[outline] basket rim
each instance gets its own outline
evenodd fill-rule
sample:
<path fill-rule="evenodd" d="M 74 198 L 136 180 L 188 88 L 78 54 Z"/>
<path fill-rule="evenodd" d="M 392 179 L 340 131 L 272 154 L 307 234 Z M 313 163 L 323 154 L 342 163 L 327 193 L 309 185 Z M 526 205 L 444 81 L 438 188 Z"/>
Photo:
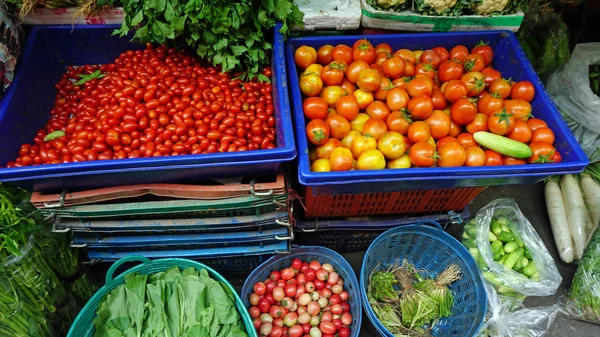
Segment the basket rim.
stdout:
<path fill-rule="evenodd" d="M 99 301 L 118 286 L 124 283 L 124 277 L 129 274 L 136 272 L 147 274 L 153 273 L 148 271 L 151 267 L 159 266 L 165 270 L 171 267 L 176 266 L 180 268 L 185 264 L 187 269 L 192 266 L 197 270 L 206 269 L 210 276 L 214 278 L 221 283 L 225 284 L 233 295 L 235 306 L 241 318 L 247 333 L 249 337 L 259 337 L 252 325 L 252 320 L 241 299 L 234 288 L 225 277 L 212 268 L 200 262 L 188 259 L 178 258 L 168 258 L 151 260 L 141 256 L 135 256 L 120 259 L 113 264 L 113 266 L 119 263 L 130 262 L 135 261 L 131 258 L 138 258 L 138 261 L 147 261 L 132 267 L 120 273 L 102 287 L 88 300 L 83 308 L 79 312 L 68 331 L 67 337 L 83 337 L 75 334 L 79 330 L 82 325 L 92 324 L 92 322 L 86 322 L 84 316 L 91 312 L 95 318 L 97 308 Z"/>
<path fill-rule="evenodd" d="M 386 231 L 379 236 L 371 243 L 364 256 L 361 267 L 360 278 L 360 291 L 363 304 L 363 308 L 370 322 L 376 329 L 383 333 L 383 337 L 393 337 L 386 327 L 382 325 L 369 304 L 366 292 L 366 272 L 365 264 L 366 260 L 375 248 L 374 247 L 389 236 L 394 235 L 402 235 L 402 232 L 413 232 L 436 231 L 437 237 L 441 242 L 448 241 L 454 241 L 457 249 L 462 250 L 462 254 L 456 254 L 463 259 L 467 261 L 464 261 L 470 276 L 472 277 L 479 295 L 476 302 L 480 305 L 483 313 L 478 323 L 475 323 L 476 327 L 475 332 L 479 331 L 484 324 L 485 314 L 487 311 L 487 295 L 484 288 L 484 282 L 481 274 L 478 269 L 474 260 L 466 248 L 457 240 L 452 236 L 441 229 L 438 224 L 434 222 L 437 228 L 423 225 L 432 224 L 428 221 L 426 222 L 421 222 L 410 225 L 406 225 L 393 228 Z M 476 270 L 476 274 L 471 272 Z"/>

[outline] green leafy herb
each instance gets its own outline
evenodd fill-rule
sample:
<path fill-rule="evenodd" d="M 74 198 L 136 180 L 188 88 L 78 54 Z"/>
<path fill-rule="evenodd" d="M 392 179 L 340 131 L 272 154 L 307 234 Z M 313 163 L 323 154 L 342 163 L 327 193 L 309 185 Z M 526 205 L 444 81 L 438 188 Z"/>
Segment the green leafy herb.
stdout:
<path fill-rule="evenodd" d="M 126 275 L 124 284 L 119 286 L 109 293 L 100 304 L 94 323 L 96 330 L 95 337 L 114 336 L 167 336 L 171 337 L 216 336 L 248 337 L 236 308 L 233 295 L 226 286 L 211 278 L 205 269 L 199 270 L 192 268 L 181 270 L 176 266 L 165 271 L 147 276 L 135 273 Z"/>
<path fill-rule="evenodd" d="M 251 79 L 255 78 L 269 61 L 268 51 L 273 47 L 268 41 L 268 32 L 280 20 L 283 24 L 279 32 L 287 36 L 292 25 L 302 26 L 303 14 L 292 0 L 240 0 L 236 1 L 218 0 L 123 0 L 123 6 L 126 16 L 121 28 L 114 32 L 122 37 L 126 35 L 132 30 L 136 30 L 133 39 L 140 42 L 166 43 L 171 46 L 190 49 L 201 58 L 209 61 L 215 66 L 219 66 L 222 71 L 239 71 L 245 73 L 244 77 Z"/>
<path fill-rule="evenodd" d="M 44 137 L 44 141 L 51 141 L 55 139 L 65 136 L 65 132 L 61 130 L 56 130 L 58 131 L 54 131 L 48 134 Z"/>
<path fill-rule="evenodd" d="M 80 76 L 82 78 L 78 81 L 73 84 L 75 85 L 81 85 L 93 79 L 98 79 L 102 78 L 106 76 L 106 74 L 101 74 L 101 70 L 97 70 L 90 74 L 78 74 L 79 78 Z"/>

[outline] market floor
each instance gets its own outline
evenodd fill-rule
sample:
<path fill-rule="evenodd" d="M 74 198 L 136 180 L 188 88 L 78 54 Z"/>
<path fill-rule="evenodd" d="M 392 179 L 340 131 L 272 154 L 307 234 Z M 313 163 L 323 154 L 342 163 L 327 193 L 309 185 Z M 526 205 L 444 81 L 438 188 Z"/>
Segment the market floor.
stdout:
<path fill-rule="evenodd" d="M 529 297 L 526 301 L 527 307 L 548 306 L 553 305 L 565 292 L 571 283 L 576 267 L 561 263 L 555 246 L 546 211 L 542 184 L 533 185 L 490 187 L 480 194 L 469 207 L 473 217 L 479 209 L 491 201 L 500 198 L 511 198 L 516 201 L 524 214 L 529 219 L 555 260 L 563 279 L 561 286 L 554 296 L 544 297 Z M 567 337 L 600 336 L 600 326 L 579 321 L 569 319 L 559 314 L 545 337 Z M 359 274 L 364 252 L 342 254 L 349 261 L 357 275 Z M 368 327 L 369 323 L 367 316 L 363 314 L 363 324 L 360 337 L 369 337 L 374 336 Z M 243 279 L 238 279 L 231 283 L 240 291 Z M 456 228 L 450 228 L 449 230 L 454 236 Z"/>

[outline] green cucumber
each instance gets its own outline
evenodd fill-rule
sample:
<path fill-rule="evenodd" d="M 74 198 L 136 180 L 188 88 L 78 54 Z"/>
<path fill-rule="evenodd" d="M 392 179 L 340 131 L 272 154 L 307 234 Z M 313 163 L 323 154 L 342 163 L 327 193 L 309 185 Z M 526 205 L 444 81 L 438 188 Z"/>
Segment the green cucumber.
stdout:
<path fill-rule="evenodd" d="M 488 235 L 489 241 L 489 242 L 493 242 L 497 241 L 497 238 L 495 234 L 491 232 L 490 231 Z"/>
<path fill-rule="evenodd" d="M 503 265 L 509 255 L 507 254 L 506 254 L 501 257 L 501 259 L 497 262 Z"/>
<path fill-rule="evenodd" d="M 467 231 L 464 231 L 462 235 L 462 238 L 468 240 L 468 239 L 472 239 L 471 236 L 468 235 Z"/>
<path fill-rule="evenodd" d="M 519 247 L 517 243 L 513 241 L 514 242 L 509 242 L 504 245 L 504 251 L 509 254 L 516 250 Z"/>
<path fill-rule="evenodd" d="M 524 251 L 522 248 L 520 248 L 507 255 L 508 256 L 503 264 L 506 268 L 511 269 L 513 269 L 516 264 L 521 261 L 523 257 Z"/>
<path fill-rule="evenodd" d="M 502 255 L 499 253 L 495 253 L 493 257 L 494 261 L 499 261 L 501 259 Z"/>
<path fill-rule="evenodd" d="M 473 238 L 476 237 L 477 233 L 476 229 L 474 228 L 468 228 L 470 229 L 466 229 L 468 230 L 466 231 L 469 236 Z"/>
<path fill-rule="evenodd" d="M 517 243 L 520 248 L 524 248 L 524 244 L 522 240 L 517 236 L 515 234 L 515 242 Z"/>
<path fill-rule="evenodd" d="M 499 235 L 502 231 L 501 224 L 494 219 L 492 219 L 490 227 L 492 233 L 496 234 L 494 235 Z"/>
<path fill-rule="evenodd" d="M 495 254 L 501 253 L 502 250 L 503 252 L 503 243 L 500 241 L 494 241 L 491 245 L 492 252 Z"/>
<path fill-rule="evenodd" d="M 529 277 L 531 277 L 538 272 L 537 268 L 534 262 L 532 261 L 528 263 L 528 265 L 523 268 L 523 274 Z"/>
<path fill-rule="evenodd" d="M 503 232 L 496 238 L 501 241 L 507 243 L 514 241 L 514 235 L 511 233 L 507 232 Z"/>
<path fill-rule="evenodd" d="M 523 258 L 521 264 L 523 268 L 524 268 L 529 265 L 529 261 L 530 262 L 528 258 L 524 257 Z"/>
<path fill-rule="evenodd" d="M 516 158 L 523 158 L 521 159 L 530 158 L 533 154 L 533 152 L 529 146 L 525 144 L 515 140 L 488 132 L 482 131 L 473 133 L 473 137 L 477 143 L 489 149 L 504 155 Z"/>
<path fill-rule="evenodd" d="M 465 247 L 469 249 L 472 248 L 477 248 L 476 244 L 474 240 L 475 239 L 469 239 L 467 240 L 463 240 L 463 242 L 462 242 Z"/>
<path fill-rule="evenodd" d="M 527 258 L 531 260 L 532 258 L 531 254 L 529 250 L 529 249 L 526 248 L 528 247 L 524 247 L 525 252 L 524 255 Z"/>
<path fill-rule="evenodd" d="M 481 274 L 483 275 L 485 280 L 496 286 L 503 286 L 503 284 L 500 280 L 494 273 L 487 271 L 486 271 Z"/>

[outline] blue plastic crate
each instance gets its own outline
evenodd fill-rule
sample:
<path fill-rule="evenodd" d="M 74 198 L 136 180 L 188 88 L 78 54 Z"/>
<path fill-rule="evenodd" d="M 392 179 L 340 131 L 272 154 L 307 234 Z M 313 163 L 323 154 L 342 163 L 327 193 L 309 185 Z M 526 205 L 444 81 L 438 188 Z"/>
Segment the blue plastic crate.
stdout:
<path fill-rule="evenodd" d="M 183 247 L 221 247 L 237 245 L 241 246 L 248 245 L 255 245 L 260 242 L 266 243 L 287 240 L 292 241 L 288 227 L 281 228 L 246 232 L 233 232 L 200 234 L 196 233 L 190 234 L 129 235 L 119 235 L 109 236 L 94 234 L 76 233 L 73 237 L 71 246 L 79 248 L 87 248 L 111 250 L 111 249 L 118 250 L 124 248 L 138 248 L 151 249 L 154 247 L 169 247 L 174 246 Z"/>
<path fill-rule="evenodd" d="M 313 195 L 326 194 L 338 194 L 399 191 L 516 184 L 530 184 L 538 182 L 551 175 L 581 172 L 588 163 L 588 159 L 555 108 L 537 75 L 528 60 L 514 34 L 509 31 L 432 33 L 346 36 L 332 36 L 293 38 L 286 41 L 286 59 L 291 90 L 299 157 L 298 177 L 300 184 L 311 187 Z M 469 48 L 482 40 L 490 43 L 495 53 L 493 65 L 505 77 L 516 81 L 529 80 L 534 84 L 536 92 L 535 99 L 531 102 L 534 115 L 545 120 L 555 134 L 556 140 L 555 144 L 563 159 L 563 163 L 549 164 L 532 164 L 513 166 L 481 167 L 421 168 L 395 170 L 377 170 L 317 173 L 311 171 L 307 150 L 308 144 L 305 134 L 305 120 L 302 107 L 302 97 L 299 86 L 297 69 L 294 63 L 294 50 L 304 44 L 317 48 L 326 44 L 336 45 L 341 44 L 352 45 L 358 38 L 366 38 L 374 45 L 381 43 L 389 43 L 394 49 L 405 48 L 413 50 L 419 49 L 423 50 L 438 46 L 449 48 L 462 43 Z"/>
<path fill-rule="evenodd" d="M 200 260 L 218 258 L 238 258 L 248 256 L 268 255 L 289 252 L 290 248 L 289 241 L 281 241 L 277 243 L 251 246 L 236 246 L 228 247 L 188 249 L 173 247 L 171 249 L 159 250 L 132 249 L 125 251 L 114 252 L 101 250 L 89 249 L 87 254 L 89 259 L 105 262 L 117 261 L 122 258 L 132 256 L 143 256 L 150 259 L 163 258 L 184 258 L 196 260 Z"/>
<path fill-rule="evenodd" d="M 70 219 L 61 219 L 54 224 L 57 231 L 71 230 L 75 232 L 98 233 L 108 234 L 113 233 L 125 234 L 126 233 L 142 233 L 146 234 L 153 233 L 171 233 L 192 232 L 196 233 L 215 232 L 249 231 L 259 229 L 269 229 L 278 228 L 282 226 L 290 226 L 289 221 L 289 214 L 285 211 L 268 213 L 257 216 L 245 216 L 210 218 L 174 219 L 123 220 L 110 220 L 104 219 L 92 220 Z"/>
<path fill-rule="evenodd" d="M 251 273 L 245 280 L 241 293 L 242 300 L 246 308 L 250 308 L 249 297 L 253 291 L 253 286 L 256 282 L 263 281 L 268 278 L 271 271 L 277 270 L 281 270 L 291 265 L 293 259 L 298 258 L 305 262 L 309 262 L 315 260 L 322 264 L 327 263 L 331 264 L 344 282 L 344 289 L 348 292 L 349 296 L 348 302 L 353 320 L 350 326 L 351 332 L 350 337 L 358 337 L 360 330 L 362 320 L 361 299 L 357 279 L 353 270 L 348 262 L 342 256 L 330 249 L 316 246 L 304 246 L 302 247 L 294 246 L 290 254 L 282 254 L 274 256 L 262 264 Z"/>
<path fill-rule="evenodd" d="M 147 183 L 174 182 L 238 176 L 276 175 L 281 163 L 294 159 L 296 154 L 286 81 L 286 70 L 284 62 L 283 36 L 279 32 L 279 23 L 273 33 L 272 78 L 277 134 L 277 149 L 232 153 L 217 153 L 211 154 L 101 161 L 35 166 L 9 169 L 0 168 L 0 181 L 14 183 L 22 187 L 39 191 L 77 190 L 111 186 Z M 111 34 L 117 26 L 66 26 L 36 26 L 31 29 L 19 63 L 19 68 L 12 84 L 0 103 L 0 131 L 3 141 L 0 150 L 0 166 L 4 166 L 16 158 L 21 144 L 31 142 L 37 130 L 43 127 L 50 116 L 49 112 L 53 105 L 56 93 L 55 86 L 68 65 L 98 64 L 112 62 L 120 53 L 130 49 L 143 49 L 144 45 L 131 43 L 128 38 L 120 38 Z"/>
<path fill-rule="evenodd" d="M 468 207 L 464 208 L 463 212 L 457 212 L 451 211 L 446 213 L 442 213 L 419 216 L 389 216 L 367 217 L 357 217 L 341 219 L 307 220 L 295 219 L 295 237 L 294 242 L 301 245 L 316 245 L 326 247 L 341 253 L 363 251 L 367 250 L 369 246 L 380 234 L 389 229 L 399 226 L 412 224 L 424 221 L 434 221 L 444 224 L 459 224 L 468 219 L 470 215 Z"/>
<path fill-rule="evenodd" d="M 364 308 L 367 316 L 381 337 L 394 337 L 377 318 L 368 301 L 367 296 L 369 277 L 376 268 L 381 270 L 396 262 L 401 263 L 405 259 L 416 267 L 425 278 L 433 278 L 452 264 L 458 265 L 461 272 L 461 279 L 452 283 L 449 287 L 454 296 L 454 306 L 452 310 L 452 316 L 439 319 L 435 324 L 431 332 L 432 336 L 449 337 L 468 337 L 475 336 L 483 324 L 487 307 L 487 300 L 483 280 L 476 263 L 466 248 L 450 235 L 444 232 L 438 223 L 431 221 L 424 221 L 417 224 L 393 228 L 383 233 L 371 244 L 364 257 L 360 274 L 360 290 Z"/>

